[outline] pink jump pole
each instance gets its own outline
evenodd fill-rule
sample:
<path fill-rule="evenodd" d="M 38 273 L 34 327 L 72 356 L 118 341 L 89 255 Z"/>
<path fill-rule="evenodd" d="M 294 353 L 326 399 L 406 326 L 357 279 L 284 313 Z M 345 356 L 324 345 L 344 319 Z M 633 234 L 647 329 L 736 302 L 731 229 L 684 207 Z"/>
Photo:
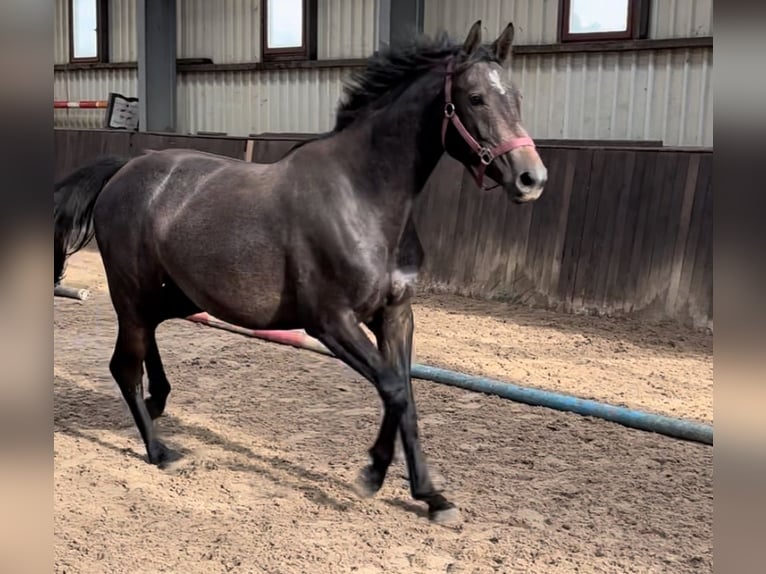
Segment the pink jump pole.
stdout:
<path fill-rule="evenodd" d="M 254 330 L 235 325 L 222 321 L 211 316 L 207 312 L 202 312 L 187 317 L 186 319 L 193 322 L 204 324 L 208 326 L 259 339 L 313 351 L 330 356 L 334 356 L 322 343 L 307 335 L 304 331 L 296 330 Z"/>

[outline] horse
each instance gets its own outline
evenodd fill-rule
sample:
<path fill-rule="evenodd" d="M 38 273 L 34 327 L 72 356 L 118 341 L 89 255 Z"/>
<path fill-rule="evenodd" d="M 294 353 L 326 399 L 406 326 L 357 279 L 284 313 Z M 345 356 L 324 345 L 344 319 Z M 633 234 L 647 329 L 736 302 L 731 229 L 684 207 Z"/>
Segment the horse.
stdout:
<path fill-rule="evenodd" d="M 363 496 L 373 496 L 382 488 L 398 434 L 405 454 L 412 498 L 427 504 L 429 520 L 445 524 L 460 518 L 458 507 L 433 483 L 421 446 L 410 372 L 414 324 L 411 304 L 424 255 L 412 218 L 412 206 L 444 152 L 463 164 L 483 190 L 485 175 L 515 203 L 527 203 L 541 197 L 548 173 L 521 121 L 521 94 L 514 82 L 501 79 L 511 60 L 514 30 L 512 21 L 492 43 L 482 43 L 481 20 L 473 24 L 462 43 L 442 32 L 434 38 L 419 36 L 405 46 L 378 50 L 346 82 L 332 131 L 294 147 L 276 163 L 259 164 L 187 149 L 147 150 L 132 158 L 102 157 L 68 175 L 54 189 L 54 284 L 62 279 L 67 258 L 96 237 L 119 330 L 108 367 L 136 423 L 150 463 L 164 467 L 176 454 L 155 436 L 155 420 L 163 414 L 170 390 L 154 332 L 162 322 L 205 311 L 225 321 L 253 329 L 272 330 L 304 329 L 376 388 L 384 410 L 379 432 L 357 481 Z M 148 381 L 148 396 L 143 395 L 144 366 Z M 377 341 L 367 338 L 362 326 L 367 326 Z"/>

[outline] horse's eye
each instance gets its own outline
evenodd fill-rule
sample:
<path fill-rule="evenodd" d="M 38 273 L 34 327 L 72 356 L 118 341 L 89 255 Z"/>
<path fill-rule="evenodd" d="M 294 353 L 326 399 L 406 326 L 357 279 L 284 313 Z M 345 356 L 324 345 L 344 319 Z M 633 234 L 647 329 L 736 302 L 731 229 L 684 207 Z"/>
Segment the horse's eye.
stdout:
<path fill-rule="evenodd" d="M 478 106 L 482 104 L 483 104 L 483 98 L 481 95 L 477 94 L 472 94 L 469 96 L 469 100 L 471 104 L 471 105 Z"/>

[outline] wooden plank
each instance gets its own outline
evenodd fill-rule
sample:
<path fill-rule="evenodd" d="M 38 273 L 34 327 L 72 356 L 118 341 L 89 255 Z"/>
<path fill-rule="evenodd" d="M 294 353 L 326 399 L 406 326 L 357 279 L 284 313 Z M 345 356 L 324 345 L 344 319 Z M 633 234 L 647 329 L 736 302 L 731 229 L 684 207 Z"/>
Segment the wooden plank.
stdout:
<path fill-rule="evenodd" d="M 617 202 L 614 215 L 610 254 L 603 273 L 605 280 L 602 288 L 601 307 L 605 312 L 612 312 L 622 301 L 622 293 L 616 290 L 617 282 L 620 275 L 620 268 L 625 257 L 625 247 L 631 240 L 635 219 L 631 222 L 629 216 L 630 212 L 629 208 L 632 188 L 632 181 L 637 175 L 637 158 L 641 155 L 634 152 L 619 152 L 611 161 L 622 168 L 614 192 L 617 196 Z"/>
<path fill-rule="evenodd" d="M 499 286 L 498 264 L 499 254 L 502 250 L 502 242 L 505 214 L 510 202 L 507 192 L 501 188 L 496 188 L 489 191 L 478 192 L 479 209 L 477 218 L 475 222 L 476 234 L 476 244 L 473 265 L 474 271 L 473 275 L 467 283 L 489 295 Z M 492 186 L 494 182 L 486 181 L 485 185 Z"/>
<path fill-rule="evenodd" d="M 245 139 L 187 136 L 172 134 L 165 135 L 133 132 L 131 139 L 131 155 L 139 155 L 147 150 L 180 149 L 192 149 L 242 160 L 245 150 Z"/>
<path fill-rule="evenodd" d="M 113 155 L 129 157 L 130 141 L 130 132 L 110 130 L 87 131 L 81 130 L 54 130 L 54 177 L 57 181 L 76 169 L 104 155 Z"/>
<path fill-rule="evenodd" d="M 442 175 L 437 181 L 441 184 L 432 188 L 431 195 L 433 199 L 433 210 L 429 212 L 431 216 L 437 215 L 440 222 L 438 228 L 437 243 L 432 251 L 426 253 L 426 257 L 431 257 L 438 272 L 439 280 L 447 283 L 451 283 L 453 264 L 453 253 L 452 249 L 455 232 L 460 214 L 459 205 L 465 173 L 464 167 L 456 161 L 446 156 L 442 160 L 443 164 Z"/>
<path fill-rule="evenodd" d="M 541 138 L 534 140 L 538 148 L 545 148 L 566 149 L 574 147 L 581 148 L 588 147 L 607 148 L 629 148 L 622 151 L 632 151 L 636 148 L 640 149 L 647 148 L 663 148 L 663 140 L 628 140 L 606 139 L 549 139 Z"/>
<path fill-rule="evenodd" d="M 253 160 L 254 143 L 252 139 L 248 139 L 246 143 L 244 158 L 245 162 L 252 162 Z"/>
<path fill-rule="evenodd" d="M 598 189 L 597 193 L 598 201 L 593 230 L 593 242 L 583 298 L 583 306 L 590 310 L 600 311 L 603 285 L 606 279 L 607 266 L 612 246 L 612 238 L 614 218 L 618 196 L 616 192 L 619 179 L 611 169 L 621 170 L 622 166 L 615 165 L 614 151 L 605 149 L 602 153 L 604 158 L 604 164 L 599 179 L 594 182 L 594 188 Z"/>
<path fill-rule="evenodd" d="M 681 202 L 683 194 L 682 180 L 685 176 L 688 164 L 688 154 L 662 154 L 662 162 L 664 166 L 664 176 L 655 182 L 658 198 L 654 229 L 651 235 L 651 256 L 649 263 L 644 295 L 646 304 L 656 305 L 661 303 L 663 307 L 666 302 L 670 279 L 672 250 L 677 230 Z"/>
<path fill-rule="evenodd" d="M 660 50 L 707 48 L 713 48 L 713 36 L 699 36 L 697 37 L 665 38 L 661 39 L 639 39 L 584 41 L 550 44 L 534 44 L 514 46 L 514 55 L 529 54 L 557 54 L 618 52 L 627 51 Z"/>
<path fill-rule="evenodd" d="M 712 184 L 705 191 L 700 221 L 701 232 L 698 246 L 695 255 L 694 264 L 688 298 L 688 308 L 691 320 L 699 321 L 703 319 L 712 320 L 713 252 L 713 195 Z M 701 313 L 706 313 L 709 317 L 703 317 Z"/>
<path fill-rule="evenodd" d="M 574 176 L 573 187 L 569 207 L 569 212 L 562 255 L 561 268 L 558 290 L 558 297 L 562 307 L 566 310 L 571 310 L 578 264 L 583 236 L 594 152 L 587 149 L 578 151 L 576 155 L 576 168 Z"/>
<path fill-rule="evenodd" d="M 255 163 L 262 163 L 266 164 L 276 162 L 283 158 L 298 142 L 291 140 L 277 140 L 251 139 L 247 141 L 252 143 L 252 150 L 251 161 Z"/>
<path fill-rule="evenodd" d="M 690 157 L 687 172 L 684 179 L 684 189 L 680 214 L 678 222 L 678 232 L 674 247 L 671 275 L 666 306 L 667 312 L 671 315 L 675 315 L 678 310 L 678 300 L 684 257 L 685 248 L 689 233 L 692 209 L 700 162 L 700 154 L 695 154 Z"/>
<path fill-rule="evenodd" d="M 616 262 L 617 270 L 612 291 L 612 309 L 617 312 L 626 310 L 628 302 L 628 294 L 631 278 L 631 268 L 633 257 L 634 245 L 638 239 L 638 233 L 641 209 L 642 186 L 645 180 L 647 169 L 650 165 L 651 154 L 643 153 L 635 153 L 635 162 L 633 174 L 628 181 L 627 202 L 622 245 Z"/>
<path fill-rule="evenodd" d="M 666 179 L 663 196 L 664 201 L 660 218 L 657 242 L 653 256 L 652 272 L 650 280 L 653 286 L 655 297 L 662 301 L 663 309 L 667 308 L 668 299 L 673 268 L 673 257 L 676 242 L 680 229 L 681 211 L 684 198 L 685 183 L 689 165 L 690 155 L 674 153 L 670 156 L 672 160 L 672 172 Z"/>
<path fill-rule="evenodd" d="M 463 239 L 464 258 L 461 276 L 462 285 L 466 287 L 473 287 L 483 281 L 482 254 L 487 241 L 485 220 L 490 214 L 489 210 L 496 204 L 497 194 L 479 189 L 475 184 L 464 189 L 466 196 L 466 201 L 471 204 L 471 209 L 467 210 L 473 215 L 465 221 L 465 230 L 466 234 Z M 485 185 L 493 185 L 488 180 Z"/>
<path fill-rule="evenodd" d="M 628 268 L 627 281 L 624 288 L 625 296 L 624 312 L 632 312 L 636 304 L 640 280 L 639 273 L 643 271 L 642 260 L 645 250 L 645 237 L 648 225 L 649 214 L 653 198 L 652 190 L 659 153 L 653 152 L 646 154 L 646 164 L 643 169 L 641 181 L 635 189 L 636 194 L 631 194 L 633 202 L 630 208 L 637 211 L 630 256 L 630 264 Z"/>
<path fill-rule="evenodd" d="M 476 218 L 478 205 L 477 196 L 478 191 L 472 177 L 466 169 L 463 174 L 458 207 L 458 214 L 454 234 L 454 243 L 452 247 L 450 271 L 450 277 L 456 285 L 464 286 L 466 279 L 470 276 L 470 272 L 467 268 L 472 266 L 472 258 L 475 251 L 474 239 L 475 235 L 474 223 Z"/>
<path fill-rule="evenodd" d="M 530 208 L 529 226 L 524 245 L 523 256 L 520 256 L 519 261 L 524 261 L 523 274 L 524 278 L 525 302 L 530 300 L 539 287 L 539 279 L 538 274 L 541 269 L 540 262 L 540 251 L 546 226 L 545 215 L 546 215 L 545 204 L 540 204 L 541 199 L 527 206 Z"/>
<path fill-rule="evenodd" d="M 559 197 L 559 202 L 555 216 L 555 231 L 551 239 L 551 251 L 550 264 L 546 266 L 542 279 L 542 288 L 549 298 L 548 304 L 552 305 L 552 299 L 556 297 L 560 278 L 562 260 L 568 219 L 570 208 L 570 202 L 573 188 L 577 153 L 571 150 L 561 150 L 562 161 L 559 171 L 563 174 L 561 186 L 558 193 Z"/>
<path fill-rule="evenodd" d="M 565 180 L 567 176 L 567 167 L 569 152 L 564 150 L 541 151 L 541 156 L 548 169 L 548 181 L 542 196 L 535 202 L 532 224 L 537 236 L 537 247 L 534 254 L 535 273 L 533 278 L 539 294 L 545 297 L 545 304 L 550 305 L 551 275 L 557 253 L 560 249 L 563 236 L 559 231 L 561 227 L 562 208 L 568 210 L 568 197 L 564 195 L 571 192 L 571 180 L 569 190 L 565 190 Z"/>
<path fill-rule="evenodd" d="M 577 264 L 575 283 L 572 295 L 573 310 L 579 310 L 584 308 L 588 302 L 586 296 L 592 290 L 590 286 L 593 280 L 593 268 L 604 239 L 604 230 L 599 228 L 598 219 L 602 192 L 604 185 L 604 173 L 606 161 L 606 153 L 602 150 L 594 150 L 593 164 L 588 195 L 586 211 L 583 226 L 583 234 Z"/>
<path fill-rule="evenodd" d="M 638 274 L 638 280 L 634 303 L 636 310 L 644 309 L 653 300 L 656 290 L 656 286 L 653 282 L 655 271 L 654 263 L 658 260 L 657 253 L 657 245 L 661 237 L 663 204 L 667 196 L 665 189 L 666 182 L 672 174 L 673 158 L 666 154 L 658 154 L 657 165 L 651 187 L 646 190 L 651 193 L 650 203 L 640 267 Z"/>
<path fill-rule="evenodd" d="M 676 302 L 677 307 L 682 307 L 688 304 L 690 294 L 695 262 L 698 248 L 702 241 L 705 233 L 712 233 L 712 229 L 704 229 L 704 212 L 707 195 L 712 188 L 712 159 L 705 156 L 700 156 L 700 161 L 690 217 L 689 229 L 685 246 Z"/>
<path fill-rule="evenodd" d="M 492 219 L 492 237 L 493 245 L 490 254 L 491 258 L 487 263 L 489 269 L 488 286 L 491 295 L 496 296 L 508 296 L 508 291 L 504 283 L 505 275 L 507 266 L 507 262 L 504 255 L 506 248 L 503 242 L 505 235 L 505 228 L 508 211 L 513 209 L 516 206 L 510 200 L 505 191 L 498 191 L 502 197 Z"/>
<path fill-rule="evenodd" d="M 674 180 L 672 190 L 672 200 L 670 205 L 669 222 L 664 241 L 664 250 L 662 254 L 663 264 L 662 268 L 663 274 L 661 278 L 662 283 L 665 287 L 665 298 L 666 306 L 670 290 L 673 271 L 674 259 L 679 236 L 682 232 L 682 225 L 684 204 L 686 197 L 687 180 L 692 159 L 697 156 L 693 154 L 679 153 L 674 171 Z"/>
<path fill-rule="evenodd" d="M 508 250 L 507 263 L 505 275 L 509 293 L 513 301 L 524 301 L 531 289 L 527 266 L 526 256 L 533 210 L 533 204 L 514 204 L 506 213 L 506 229 L 504 235 L 504 240 Z"/>
<path fill-rule="evenodd" d="M 616 151 L 610 151 L 605 153 L 606 164 L 604 169 L 599 208 L 596 222 L 597 230 L 594 237 L 595 241 L 590 269 L 591 281 L 586 289 L 585 298 L 588 307 L 603 312 L 606 295 L 606 289 L 612 252 L 619 249 L 619 244 L 616 240 L 616 234 L 621 232 L 617 227 L 621 200 L 623 200 L 624 174 L 626 170 L 631 168 L 630 159 L 635 157 L 635 153 Z"/>
<path fill-rule="evenodd" d="M 447 283 L 452 282 L 454 236 L 460 214 L 459 209 L 464 171 L 463 165 L 445 155 L 427 183 L 423 192 L 416 202 L 415 221 L 425 253 L 425 280 Z"/>

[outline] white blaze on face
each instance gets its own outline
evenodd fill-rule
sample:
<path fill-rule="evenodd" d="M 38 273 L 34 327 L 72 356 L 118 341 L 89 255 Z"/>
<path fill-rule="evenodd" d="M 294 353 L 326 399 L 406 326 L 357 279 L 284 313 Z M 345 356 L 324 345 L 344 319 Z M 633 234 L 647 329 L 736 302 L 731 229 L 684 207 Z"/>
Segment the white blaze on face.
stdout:
<path fill-rule="evenodd" d="M 506 90 L 504 85 L 497 70 L 490 70 L 488 74 L 489 79 L 490 83 L 500 94 L 504 95 L 506 94 Z"/>

